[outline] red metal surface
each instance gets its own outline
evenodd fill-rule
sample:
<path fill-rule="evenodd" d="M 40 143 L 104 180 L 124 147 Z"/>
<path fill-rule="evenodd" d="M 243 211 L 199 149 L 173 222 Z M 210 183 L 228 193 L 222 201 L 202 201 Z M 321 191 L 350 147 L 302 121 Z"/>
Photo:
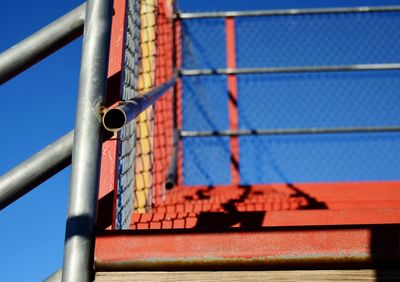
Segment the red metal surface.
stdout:
<path fill-rule="evenodd" d="M 126 1 L 122 0 L 114 0 L 114 13 L 112 21 L 112 26 L 110 42 L 110 51 L 108 71 L 108 77 L 111 77 L 121 71 L 122 66 L 124 43 L 125 25 Z"/>
<path fill-rule="evenodd" d="M 228 104 L 229 120 L 229 130 L 238 130 L 238 99 L 237 78 L 235 74 L 229 74 L 227 78 L 228 88 L 228 96 L 229 100 Z M 236 69 L 236 54 L 235 31 L 235 21 L 233 17 L 226 17 L 226 45 L 227 63 L 227 67 L 231 69 Z M 231 161 L 231 183 L 234 185 L 238 185 L 240 182 L 239 159 L 239 140 L 237 136 L 231 136 L 230 139 Z"/>
<path fill-rule="evenodd" d="M 319 268 L 317 266 L 328 267 L 334 267 L 340 265 L 364 264 L 369 265 L 380 262 L 398 261 L 400 252 L 399 245 L 399 226 L 374 226 L 369 226 L 328 228 L 288 229 L 270 229 L 262 231 L 249 231 L 206 233 L 128 234 L 107 234 L 97 237 L 95 256 L 97 269 L 179 269 L 183 268 L 190 269 L 226 269 L 243 267 L 248 269 L 253 267 L 264 268 L 282 268 L 290 266 Z"/>
<path fill-rule="evenodd" d="M 153 213 L 133 214 L 130 231 L 119 231 L 107 230 L 97 235 L 95 256 L 97 269 L 200 269 L 259 268 L 297 266 L 315 267 L 320 264 L 334 267 L 340 264 L 372 264 L 378 261 L 400 261 L 400 181 L 368 182 L 279 184 L 240 186 L 239 159 L 239 146 L 237 137 L 230 137 L 232 164 L 232 186 L 194 187 L 178 187 L 168 192 L 165 201 L 156 201 Z M 180 21 L 175 19 L 174 27 L 163 11 L 163 2 L 159 1 L 158 23 L 165 21 L 165 25 L 158 24 L 157 65 L 165 65 L 157 73 L 157 84 L 169 78 L 172 73 L 172 50 L 174 41 L 176 67 L 181 68 Z M 119 99 L 120 77 L 123 56 L 125 1 L 115 0 L 114 5 L 115 14 L 113 18 L 109 71 L 108 104 L 112 103 Z M 155 123 L 156 138 L 154 143 L 155 171 L 165 171 L 171 151 L 171 123 L 165 124 L 172 117 L 164 114 L 171 111 L 172 93 L 166 95 L 165 103 L 156 104 Z M 99 205 L 101 218 L 111 210 L 110 202 L 116 202 L 110 196 L 115 190 L 116 140 L 108 140 L 103 146 L 99 197 L 103 200 Z M 238 129 L 237 88 L 237 77 L 229 74 L 228 79 L 230 130 Z M 226 18 L 226 28 L 227 68 L 236 68 L 235 25 L 233 18 Z M 175 87 L 176 94 L 177 128 L 182 129 L 181 110 L 181 82 L 179 79 Z M 182 145 L 179 144 L 178 169 L 178 184 L 182 185 L 183 173 Z M 156 176 L 155 198 L 160 199 L 163 176 Z M 175 28 L 175 38 L 166 30 Z M 103 221 L 99 226 L 107 228 Z"/>
<path fill-rule="evenodd" d="M 182 65 L 182 60 L 181 23 L 180 19 L 174 19 L 174 35 L 173 39 L 174 43 L 175 69 L 181 69 Z M 176 126 L 178 130 L 182 130 L 183 125 L 182 124 L 182 82 L 180 78 L 178 78 L 174 88 L 175 94 L 175 102 Z M 179 186 L 183 185 L 183 151 L 182 140 L 178 140 L 177 173 L 177 185 Z"/>
<path fill-rule="evenodd" d="M 96 246 L 96 264 L 101 269 L 216 269 L 257 268 L 314 267 L 319 264 L 323 267 L 352 266 L 361 264 L 369 267 L 375 263 L 400 263 L 400 181 L 390 182 L 281 184 L 242 186 L 195 187 L 177 188 L 168 193 L 166 202 L 154 209 L 155 213 L 135 214 L 132 219 L 131 231 L 118 233 L 106 231 L 97 237 Z"/>
<path fill-rule="evenodd" d="M 278 256 L 298 256 L 302 254 L 309 256 L 315 254 L 340 253 L 342 248 L 344 254 L 354 253 L 367 255 L 369 250 L 370 232 L 366 230 L 327 230 L 323 231 L 305 231 L 251 232 L 187 234 L 143 235 L 138 234 L 134 236 L 124 235 L 99 237 L 97 241 L 96 259 L 100 260 L 102 251 L 109 253 L 107 261 L 114 261 L 124 259 L 155 259 L 165 257 L 186 258 L 205 257 L 235 258 L 240 257 L 249 259 L 258 257 L 263 258 Z M 147 239 L 151 236 L 153 240 L 149 243 Z"/>
<path fill-rule="evenodd" d="M 173 92 L 171 89 L 157 101 L 154 106 L 154 179 L 153 202 L 157 204 L 162 203 L 164 196 L 165 182 L 173 151 L 173 138 L 174 124 L 173 101 Z M 156 85 L 160 85 L 173 77 L 173 22 L 169 14 L 172 7 L 168 4 L 166 0 L 159 0 L 157 3 L 157 41 L 156 46 L 157 50 L 156 63 Z"/>
<path fill-rule="evenodd" d="M 201 211 L 215 211 L 219 210 L 224 211 L 223 205 L 227 211 L 233 207 L 226 207 L 227 204 L 232 205 L 238 210 L 266 210 L 324 209 L 328 210 L 337 209 L 341 209 L 341 206 L 351 209 L 376 208 L 381 208 L 385 202 L 388 208 L 396 208 L 400 202 L 400 182 L 396 181 L 391 182 L 369 182 L 323 183 L 280 184 L 237 186 L 213 186 L 209 187 L 199 186 L 191 186 L 179 187 L 168 193 L 165 203 L 156 207 L 155 210 L 170 209 L 167 211 L 183 211 L 190 212 L 195 211 L 187 207 L 194 206 L 201 207 Z M 188 206 L 178 210 L 183 205 Z M 263 207 L 258 207 L 261 203 Z M 172 210 L 173 206 L 177 209 Z"/>
<path fill-rule="evenodd" d="M 124 36 L 126 4 L 125 0 L 114 0 L 114 13 L 112 21 L 112 26 L 110 44 L 110 50 L 108 72 L 108 87 L 106 101 L 106 106 L 110 106 L 120 99 L 120 75 L 122 67 L 123 59 Z M 99 184 L 99 200 L 110 193 L 114 193 L 116 185 L 116 169 L 117 147 L 117 140 L 113 138 L 103 143 L 102 149 L 101 170 Z M 108 212 L 113 214 L 112 218 L 115 218 L 115 206 L 112 210 Z M 111 223 L 115 223 L 113 219 Z"/>
<path fill-rule="evenodd" d="M 132 219 L 131 230 L 177 229 L 212 230 L 221 228 L 228 229 L 236 229 L 244 227 L 254 228 L 275 227 L 300 226 L 318 226 L 341 225 L 378 224 L 400 224 L 400 208 L 388 208 L 384 209 L 335 210 L 303 210 L 281 211 L 249 211 L 239 212 L 235 214 L 226 212 L 174 212 L 139 214 L 135 214 Z"/>

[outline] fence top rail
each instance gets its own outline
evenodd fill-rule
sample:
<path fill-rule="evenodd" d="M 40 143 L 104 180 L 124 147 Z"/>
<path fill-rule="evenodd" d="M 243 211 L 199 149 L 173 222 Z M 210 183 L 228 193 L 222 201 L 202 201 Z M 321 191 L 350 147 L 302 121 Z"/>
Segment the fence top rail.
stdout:
<path fill-rule="evenodd" d="M 359 127 L 325 128 L 286 128 L 264 129 L 244 129 L 232 130 L 210 131 L 195 131 L 183 130 L 179 132 L 180 137 L 184 138 L 191 137 L 219 137 L 240 136 L 263 135 L 293 135 L 316 134 L 344 134 L 367 133 L 373 133 L 396 132 L 400 132 L 400 126 L 381 126 L 379 127 Z"/>
<path fill-rule="evenodd" d="M 188 76 L 211 75 L 250 74 L 260 74 L 264 73 L 268 74 L 279 73 L 294 73 L 317 72 L 326 72 L 349 71 L 372 71 L 395 70 L 400 70 L 400 63 L 394 63 L 390 64 L 367 64 L 345 65 L 336 65 L 314 66 L 306 66 L 284 67 L 271 67 L 249 68 L 243 68 L 231 69 L 227 68 L 223 69 L 183 69 L 178 73 L 182 76 Z"/>
<path fill-rule="evenodd" d="M 395 6 L 376 6 L 354 7 L 332 8 L 322 8 L 300 9 L 271 10 L 238 11 L 230 11 L 208 12 L 177 12 L 175 17 L 181 19 L 196 19 L 215 18 L 238 17 L 263 16 L 273 16 L 296 15 L 319 14 L 353 13 L 359 13 L 382 12 L 400 12 L 400 4 Z"/>

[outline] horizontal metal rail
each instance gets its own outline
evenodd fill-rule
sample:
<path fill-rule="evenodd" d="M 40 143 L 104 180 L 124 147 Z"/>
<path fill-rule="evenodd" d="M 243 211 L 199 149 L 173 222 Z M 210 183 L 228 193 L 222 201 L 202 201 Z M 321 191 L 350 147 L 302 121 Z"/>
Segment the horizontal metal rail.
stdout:
<path fill-rule="evenodd" d="M 71 162 L 72 149 L 74 133 L 72 131 L 67 134 L 56 141 L 52 144 L 46 147 L 2 176 L 0 178 L 0 210 L 1 210 L 18 199 L 49 178 L 68 166 Z"/>
<path fill-rule="evenodd" d="M 71 131 L 53 143 L 43 149 L 31 157 L 15 167 L 0 177 L 0 211 L 17 200 L 45 181 L 53 176 L 71 164 L 72 149 L 74 140 L 74 131 Z M 144 95 L 128 101 L 120 106 L 128 118 L 127 123 L 129 119 L 136 116 L 153 103 L 159 98 L 175 83 L 177 76 L 175 75 L 172 79 L 148 92 Z M 109 139 L 113 134 L 110 133 L 104 133 L 103 140 Z"/>
<path fill-rule="evenodd" d="M 74 132 L 73 130 L 12 169 L 0 177 L 0 211 L 29 192 L 39 185 L 59 172 L 71 164 L 72 149 L 73 145 Z M 143 96 L 138 97 L 138 106 L 134 108 L 132 113 L 130 107 L 128 107 L 128 115 L 135 113 L 139 113 L 157 100 L 167 90 L 176 82 L 176 76 L 162 85 L 150 91 Z M 110 133 L 103 136 L 103 140 L 109 139 L 113 134 Z"/>
<path fill-rule="evenodd" d="M 180 131 L 180 137 L 184 138 L 191 137 L 219 137 L 240 136 L 263 135 L 289 135 L 312 134 L 324 134 L 357 133 L 368 133 L 391 132 L 400 132 L 400 126 L 386 126 L 384 127 L 355 127 L 333 128 L 303 128 L 295 129 L 291 128 L 285 129 L 246 129 L 232 130 L 210 131 Z"/>
<path fill-rule="evenodd" d="M 22 72 L 28 68 L 69 43 L 83 34 L 83 30 L 85 18 L 86 3 L 84 3 L 30 36 L 0 54 L 0 85 Z"/>
<path fill-rule="evenodd" d="M 71 161 L 74 135 L 74 131 L 71 131 L 65 135 L 24 161 L 0 177 L 0 211 L 29 192 L 39 185 L 70 165 Z M 105 134 L 103 137 L 103 141 L 112 137 L 112 134 Z"/>
<path fill-rule="evenodd" d="M 179 72 L 181 76 L 192 76 L 211 75 L 250 74 L 270 74 L 293 73 L 322 72 L 332 72 L 355 71 L 368 71 L 391 70 L 400 70 L 400 63 L 395 63 L 391 64 L 361 64 L 349 65 L 313 66 L 279 67 L 246 68 L 231 69 L 227 68 L 211 69 L 184 69 Z"/>
<path fill-rule="evenodd" d="M 210 12 L 203 12 L 187 13 L 183 12 L 175 14 L 176 18 L 185 19 L 217 18 L 234 17 L 264 16 L 273 16 L 296 15 L 321 14 L 353 13 L 383 12 L 400 12 L 400 6 L 370 6 L 368 7 L 355 7 L 333 8 L 323 8 L 301 9 L 270 10 L 246 11 L 232 11 Z"/>
<path fill-rule="evenodd" d="M 135 97 L 132 99 L 123 102 L 117 106 L 109 108 L 105 112 L 103 116 L 103 127 L 109 131 L 114 132 L 118 131 L 124 127 L 128 123 L 136 117 L 148 107 L 158 100 L 165 92 L 175 84 L 178 75 L 174 75 L 174 77 L 169 80 L 161 85 L 151 90 L 143 95 Z"/>
<path fill-rule="evenodd" d="M 61 277 L 62 279 L 62 269 L 61 269 L 57 271 L 52 274 L 43 280 L 43 282 L 60 282 L 62 281 Z"/>

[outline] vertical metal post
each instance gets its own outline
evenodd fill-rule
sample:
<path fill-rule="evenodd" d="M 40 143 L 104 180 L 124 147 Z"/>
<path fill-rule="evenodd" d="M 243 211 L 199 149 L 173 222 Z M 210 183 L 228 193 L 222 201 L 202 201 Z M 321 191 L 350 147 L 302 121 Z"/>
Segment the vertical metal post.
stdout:
<path fill-rule="evenodd" d="M 165 185 L 166 189 L 172 189 L 177 183 L 177 175 L 179 141 L 178 116 L 177 110 L 178 108 L 177 102 L 178 88 L 178 84 L 180 79 L 179 76 L 174 85 L 173 90 L 172 102 L 173 122 L 173 147 L 171 159 L 169 163 L 166 179 Z M 177 58 L 178 54 L 177 49 L 177 40 L 176 27 L 178 23 L 179 19 L 173 19 L 172 24 L 172 45 L 173 67 L 174 71 L 178 69 L 178 65 Z M 175 15 L 177 8 L 177 3 L 173 1 L 173 11 Z"/>
<path fill-rule="evenodd" d="M 91 281 L 93 271 L 94 229 L 98 191 L 100 164 L 101 140 L 102 130 L 99 109 L 103 102 L 105 96 L 108 65 L 109 46 L 113 0 L 87 0 L 81 67 L 79 86 L 74 142 L 72 158 L 72 167 L 65 243 L 62 282 Z"/>
<path fill-rule="evenodd" d="M 179 17 L 174 18 L 173 42 L 174 41 L 174 66 L 177 70 L 182 68 L 182 38 L 181 21 Z M 175 85 L 174 94 L 174 109 L 176 120 L 175 130 L 179 132 L 183 128 L 182 119 L 182 80 L 179 76 Z M 177 143 L 177 147 L 175 151 L 176 155 L 176 185 L 183 185 L 183 148 L 182 139 L 178 135 Z M 176 15 L 178 15 L 177 4 L 178 3 L 174 2 L 174 10 Z"/>
<path fill-rule="evenodd" d="M 228 104 L 229 118 L 229 126 L 230 130 L 237 130 L 239 125 L 238 114 L 238 95 L 237 78 L 235 74 L 229 74 L 227 78 L 228 96 L 229 100 Z M 236 69 L 236 50 L 235 27 L 235 21 L 234 17 L 227 17 L 225 21 L 226 25 L 226 39 L 227 67 L 230 69 Z M 234 185 L 240 185 L 240 170 L 239 161 L 240 157 L 239 150 L 239 140 L 237 136 L 233 136 L 230 138 L 231 164 L 231 183 Z"/>

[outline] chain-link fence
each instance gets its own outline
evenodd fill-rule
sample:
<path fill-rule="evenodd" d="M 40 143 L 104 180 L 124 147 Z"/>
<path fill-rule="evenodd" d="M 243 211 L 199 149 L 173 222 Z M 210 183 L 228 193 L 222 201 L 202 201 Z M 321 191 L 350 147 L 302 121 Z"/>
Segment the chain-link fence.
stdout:
<path fill-rule="evenodd" d="M 400 178 L 400 171 L 397 165 L 400 158 L 400 122 L 398 90 L 400 86 L 400 55 L 397 51 L 400 41 L 400 10 L 395 7 L 360 8 L 300 11 L 259 11 L 231 13 L 181 13 L 183 62 L 182 123 L 184 185 L 215 185 L 232 183 L 231 161 L 239 162 L 240 184 L 354 181 L 393 180 Z M 235 67 L 230 66 L 227 54 L 233 50 L 235 54 Z M 232 148 L 232 137 L 239 140 L 238 148 Z M 233 103 L 237 110 L 231 111 L 228 103 Z M 233 22 L 234 29 L 228 27 L 228 21 Z M 238 120 L 238 126 L 233 125 L 232 118 Z M 238 150 L 237 161 L 233 153 Z"/>
<path fill-rule="evenodd" d="M 153 105 L 139 115 L 135 122 L 128 123 L 123 129 L 119 135 L 120 142 L 119 146 L 117 180 L 117 188 L 116 229 L 129 229 L 132 213 L 141 213 L 150 211 L 155 201 L 163 199 L 166 179 L 169 165 L 173 151 L 173 112 L 172 91 L 169 91 Z M 164 1 L 148 0 L 129 0 L 127 8 L 127 17 L 125 41 L 125 60 L 123 72 L 123 99 L 126 100 L 145 93 L 168 80 L 173 76 L 173 62 L 172 19 L 167 10 L 167 6 Z"/>
<path fill-rule="evenodd" d="M 205 230 L 238 227 L 244 228 L 249 227 L 259 227 L 263 225 L 265 214 L 267 212 L 280 212 L 311 209 L 328 209 L 326 203 L 303 192 L 304 187 L 300 188 L 291 184 L 289 185 L 275 185 L 271 186 L 259 185 L 252 185 L 232 186 L 228 188 L 224 186 L 217 187 L 213 186 L 204 187 L 178 187 L 169 193 L 168 197 L 164 203 L 155 207 L 153 213 L 141 214 L 134 214 L 132 218 L 131 229 L 192 229 Z M 325 197 L 318 195 L 321 199 Z"/>
<path fill-rule="evenodd" d="M 173 76 L 175 68 L 181 69 L 181 78 L 175 86 L 175 92 L 171 90 L 120 133 L 120 147 L 118 173 L 117 228 L 185 228 L 202 225 L 203 212 L 227 212 L 236 216 L 238 212 L 291 210 L 307 208 L 326 208 L 319 202 L 296 188 L 297 183 L 390 180 L 399 180 L 400 174 L 396 164 L 400 157 L 400 116 L 398 111 L 400 82 L 400 58 L 395 48 L 400 42 L 400 9 L 395 7 L 366 9 L 357 8 L 279 12 L 267 11 L 228 13 L 178 14 L 175 24 L 165 1 L 142 0 L 129 2 L 126 42 L 124 78 L 124 99 L 140 95 L 161 84 Z M 176 153 L 178 187 L 166 196 L 165 183 Z M 282 189 L 256 188 L 255 184 L 285 183 Z M 181 143 L 177 153 L 173 131 L 179 129 Z M 231 185 L 231 190 L 215 189 L 215 185 Z M 235 182 L 233 170 L 237 170 L 239 182 Z M 191 185 L 200 185 L 205 188 L 187 188 Z"/>

